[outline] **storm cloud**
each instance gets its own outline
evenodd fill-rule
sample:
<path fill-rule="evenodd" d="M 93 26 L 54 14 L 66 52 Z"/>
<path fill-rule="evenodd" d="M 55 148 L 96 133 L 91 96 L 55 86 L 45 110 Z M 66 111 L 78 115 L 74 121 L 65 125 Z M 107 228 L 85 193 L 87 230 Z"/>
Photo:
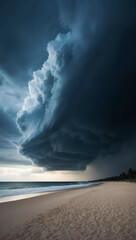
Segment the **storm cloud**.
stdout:
<path fill-rule="evenodd" d="M 26 0 L 22 1 L 14 0 L 14 2 L 7 0 L 0 0 L 0 13 L 1 17 L 0 28 L 0 69 L 7 73 L 17 85 L 27 85 L 28 80 L 30 80 L 32 76 L 32 72 L 36 69 L 40 67 L 45 60 L 46 54 L 45 48 L 47 44 L 50 40 L 56 36 L 57 32 L 61 30 L 61 25 L 58 24 L 58 14 L 57 1 L 53 0 L 52 1 L 34 0 Z"/>
<path fill-rule="evenodd" d="M 136 76 L 136 22 L 135 9 L 136 5 L 135 1 L 107 1 L 94 0 L 86 1 L 59 1 L 59 21 L 65 32 L 57 34 L 56 38 L 48 43 L 47 48 L 48 56 L 40 70 L 33 72 L 33 80 L 29 81 L 28 86 L 29 94 L 25 99 L 22 108 L 18 113 L 17 122 L 17 126 L 22 134 L 22 138 L 19 152 L 32 159 L 35 164 L 44 167 L 48 170 L 82 170 L 86 169 L 87 165 L 99 157 L 104 160 L 108 156 L 112 156 L 112 158 L 121 152 L 121 148 L 131 136 L 135 139 L 134 135 L 136 127 L 136 84 L 135 80 Z"/>

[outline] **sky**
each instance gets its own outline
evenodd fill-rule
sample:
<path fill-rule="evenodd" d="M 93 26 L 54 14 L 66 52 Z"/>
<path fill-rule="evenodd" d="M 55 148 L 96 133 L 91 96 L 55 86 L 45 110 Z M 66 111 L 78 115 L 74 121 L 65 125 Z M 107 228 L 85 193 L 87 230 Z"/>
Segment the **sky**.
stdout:
<path fill-rule="evenodd" d="M 136 0 L 102 0 L 52 0 L 48 1 L 40 0 L 26 0 L 22 1 L 0 0 L 0 129 L 0 181 L 68 181 L 91 180 L 116 175 L 131 168 L 136 168 L 136 13 Z"/>

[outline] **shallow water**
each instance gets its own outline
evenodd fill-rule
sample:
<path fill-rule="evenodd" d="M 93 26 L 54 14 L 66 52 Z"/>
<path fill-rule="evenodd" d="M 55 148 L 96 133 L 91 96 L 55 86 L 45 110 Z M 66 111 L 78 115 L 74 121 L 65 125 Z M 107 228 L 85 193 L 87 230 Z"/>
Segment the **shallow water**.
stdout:
<path fill-rule="evenodd" d="M 85 187 L 96 185 L 96 183 L 92 182 L 0 182 L 0 202 L 12 201 L 22 199 L 31 197 L 35 196 L 40 195 L 43 193 L 48 193 L 61 190 L 71 189 Z"/>

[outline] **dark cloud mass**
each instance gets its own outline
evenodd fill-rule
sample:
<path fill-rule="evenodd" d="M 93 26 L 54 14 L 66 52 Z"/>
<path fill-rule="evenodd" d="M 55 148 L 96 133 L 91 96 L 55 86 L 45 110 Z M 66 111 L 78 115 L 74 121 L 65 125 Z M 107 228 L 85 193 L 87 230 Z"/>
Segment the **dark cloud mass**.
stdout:
<path fill-rule="evenodd" d="M 17 130 L 16 126 L 12 112 L 8 111 L 4 111 L 1 107 L 0 109 L 0 166 L 3 165 L 15 165 L 13 164 L 22 165 L 30 165 L 30 162 L 25 160 L 21 156 L 17 155 L 17 143 L 20 136 L 18 129 Z"/>
<path fill-rule="evenodd" d="M 21 135 L 18 130 L 16 124 L 16 115 L 18 111 L 22 106 L 23 100 L 27 93 L 27 82 L 32 79 L 32 72 L 41 66 L 47 56 L 46 46 L 49 41 L 56 36 L 56 35 L 62 28 L 59 23 L 58 16 L 57 1 L 29 0 L 20 1 L 16 0 L 12 1 L 8 0 L 1 0 L 0 3 L 0 163 L 11 164 L 18 163 L 19 164 L 24 161 L 27 164 L 24 157 L 22 157 L 17 153 L 18 142 Z"/>
<path fill-rule="evenodd" d="M 41 69 L 33 73 L 33 80 L 28 83 L 29 93 L 24 102 L 22 109 L 18 114 L 17 123 L 18 127 L 22 133 L 23 137 L 22 143 L 20 149 L 21 153 L 31 158 L 37 165 L 42 166 L 49 170 L 84 170 L 88 164 L 98 158 L 107 159 L 119 155 L 122 148 L 131 137 L 135 140 L 136 118 L 136 49 L 136 14 L 135 16 L 136 5 L 135 1 L 116 0 L 108 1 L 92 0 L 84 1 L 59 1 L 59 19 L 65 33 L 59 33 L 55 39 L 49 42 L 47 47 L 48 53 L 48 57 Z M 133 162 L 135 161 L 131 150 L 131 158 Z"/>
<path fill-rule="evenodd" d="M 0 0 L 0 13 L 1 17 L 0 26 L 0 68 L 8 74 L 13 77 L 13 81 L 20 85 L 26 85 L 28 80 L 32 79 L 32 73 L 35 69 L 39 68 L 44 61 L 47 56 L 45 49 L 48 42 L 49 41 L 56 36 L 57 32 L 62 29 L 58 22 L 58 14 L 57 1 L 51 0 L 52 1 L 36 0 L 25 0 L 21 1 L 15 0 L 14 1 L 8 0 Z"/>

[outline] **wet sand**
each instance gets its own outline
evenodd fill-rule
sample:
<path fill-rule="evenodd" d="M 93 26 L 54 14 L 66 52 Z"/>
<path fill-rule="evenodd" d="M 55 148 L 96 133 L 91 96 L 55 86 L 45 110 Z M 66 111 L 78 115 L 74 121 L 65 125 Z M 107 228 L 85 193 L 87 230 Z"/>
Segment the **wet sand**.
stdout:
<path fill-rule="evenodd" d="M 7 240 L 31 240 L 35 239 L 54 240 L 75 240 L 79 239 L 86 240 L 136 240 L 136 183 L 114 182 L 107 182 L 97 186 L 80 189 L 76 189 L 58 192 L 27 199 L 4 203 L 0 203 L 0 239 Z"/>

